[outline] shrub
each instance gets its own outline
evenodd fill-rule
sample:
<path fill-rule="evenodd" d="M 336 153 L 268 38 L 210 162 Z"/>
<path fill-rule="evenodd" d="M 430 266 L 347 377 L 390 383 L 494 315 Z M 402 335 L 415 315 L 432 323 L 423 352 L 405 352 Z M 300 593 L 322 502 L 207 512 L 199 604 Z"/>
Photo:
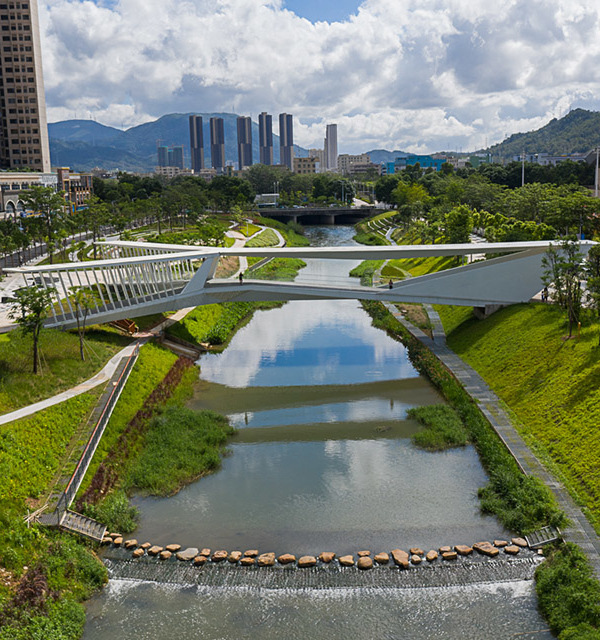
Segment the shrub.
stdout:
<path fill-rule="evenodd" d="M 468 434 L 457 412 L 447 405 L 433 405 L 409 409 L 407 415 L 424 425 L 426 429 L 413 435 L 412 440 L 415 445 L 421 448 L 434 451 L 455 447 L 464 446 L 468 443 Z"/>

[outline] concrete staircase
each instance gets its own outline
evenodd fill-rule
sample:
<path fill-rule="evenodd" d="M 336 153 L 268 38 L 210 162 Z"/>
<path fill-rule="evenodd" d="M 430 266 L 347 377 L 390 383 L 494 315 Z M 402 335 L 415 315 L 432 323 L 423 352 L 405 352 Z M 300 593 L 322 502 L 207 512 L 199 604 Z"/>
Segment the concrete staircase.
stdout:
<path fill-rule="evenodd" d="M 59 528 L 91 539 L 95 541 L 101 542 L 106 531 L 106 526 L 88 517 L 82 515 L 70 510 L 66 510 L 63 514 L 59 524 Z"/>

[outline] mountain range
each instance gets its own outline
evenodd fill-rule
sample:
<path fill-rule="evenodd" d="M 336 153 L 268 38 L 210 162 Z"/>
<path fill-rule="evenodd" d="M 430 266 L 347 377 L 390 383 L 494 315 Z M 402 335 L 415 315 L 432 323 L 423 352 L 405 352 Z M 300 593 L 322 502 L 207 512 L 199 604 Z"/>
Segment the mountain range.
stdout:
<path fill-rule="evenodd" d="M 202 115 L 205 156 L 205 166 L 210 167 L 211 160 L 210 147 L 210 117 L 221 117 L 224 121 L 226 162 L 237 163 L 238 158 L 237 143 L 237 115 L 228 113 L 189 114 L 168 114 L 154 121 L 130 128 L 124 131 L 89 120 L 69 120 L 48 124 L 52 166 L 69 166 L 78 170 L 90 170 L 96 167 L 134 172 L 151 172 L 157 165 L 157 148 L 159 144 L 169 146 L 184 146 L 185 165 L 190 167 L 190 152 L 189 115 Z M 259 161 L 259 142 L 258 123 L 252 122 L 253 162 Z M 273 134 L 274 162 L 279 164 L 279 137 Z M 295 156 L 306 157 L 309 151 L 295 144 Z"/>
<path fill-rule="evenodd" d="M 78 170 L 88 170 L 97 167 L 135 172 L 151 172 L 157 164 L 156 146 L 158 142 L 167 146 L 184 146 L 184 156 L 188 167 L 190 158 L 189 141 L 189 114 L 168 114 L 154 121 L 133 127 L 124 131 L 89 120 L 69 120 L 49 124 L 51 160 L 53 166 L 69 166 Z M 600 145 L 600 112 L 576 109 L 559 119 L 554 119 L 536 131 L 513 134 L 501 143 L 478 151 L 491 153 L 494 160 L 506 161 L 519 154 L 525 149 L 527 153 L 548 153 L 554 155 L 584 152 Z M 210 146 L 209 119 L 214 116 L 223 117 L 226 142 L 225 147 L 226 162 L 237 163 L 237 141 L 236 114 L 226 113 L 202 114 L 206 167 L 210 166 Z M 392 161 L 404 152 L 375 149 L 367 152 L 375 164 Z M 253 144 L 253 161 L 259 162 L 258 123 L 252 122 Z M 279 137 L 274 135 L 274 162 L 279 163 Z M 295 152 L 298 157 L 306 157 L 309 151 L 295 145 Z"/>

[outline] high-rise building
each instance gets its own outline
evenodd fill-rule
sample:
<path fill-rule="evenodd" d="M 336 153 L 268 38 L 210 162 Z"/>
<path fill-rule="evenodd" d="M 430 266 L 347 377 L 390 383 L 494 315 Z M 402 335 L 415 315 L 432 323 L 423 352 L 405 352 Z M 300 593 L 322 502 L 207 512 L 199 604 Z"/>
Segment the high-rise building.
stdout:
<path fill-rule="evenodd" d="M 0 70 L 1 74 L 0 89 L 0 169 L 28 167 L 43 172 L 50 172 L 50 159 L 42 67 L 37 0 L 30 0 L 26 2 L 7 2 L 0 4 L 0 20 L 2 39 L 0 47 Z"/>
<path fill-rule="evenodd" d="M 210 122 L 211 154 L 211 163 L 213 168 L 217 170 L 222 170 L 225 166 L 225 145 L 224 122 L 223 118 L 211 117 Z"/>
<path fill-rule="evenodd" d="M 237 131 L 238 153 L 238 167 L 240 171 L 245 167 L 253 165 L 252 148 L 252 122 L 250 117 L 241 116 L 237 118 Z"/>
<path fill-rule="evenodd" d="M 163 167 L 169 166 L 169 152 L 168 147 L 163 145 L 157 146 L 158 166 Z"/>
<path fill-rule="evenodd" d="M 293 116 L 290 114 L 283 113 L 279 115 L 280 158 L 280 164 L 286 166 L 291 170 L 293 170 L 294 147 L 293 138 Z"/>
<path fill-rule="evenodd" d="M 201 116 L 193 115 L 189 116 L 190 140 L 191 166 L 194 173 L 197 173 L 204 169 L 204 153 L 203 130 L 203 120 Z"/>
<path fill-rule="evenodd" d="M 184 169 L 184 148 L 181 144 L 181 146 L 174 146 L 169 149 L 169 161 L 168 166 L 175 167 L 180 169 Z"/>
<path fill-rule="evenodd" d="M 272 121 L 272 116 L 263 111 L 259 116 L 259 160 L 261 164 L 268 165 L 273 165 L 273 144 Z"/>
<path fill-rule="evenodd" d="M 337 170 L 337 158 L 338 154 L 337 137 L 337 124 L 331 124 L 326 126 L 326 135 L 324 143 L 324 148 L 326 168 L 329 171 L 333 171 Z"/>

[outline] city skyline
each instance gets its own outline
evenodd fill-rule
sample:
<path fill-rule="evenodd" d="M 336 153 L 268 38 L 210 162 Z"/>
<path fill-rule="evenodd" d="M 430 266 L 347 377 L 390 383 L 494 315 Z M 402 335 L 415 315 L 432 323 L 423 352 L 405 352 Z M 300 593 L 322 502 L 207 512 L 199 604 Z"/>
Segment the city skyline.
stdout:
<path fill-rule="evenodd" d="M 433 0 L 425 6 L 417 0 L 398 3 L 382 0 L 343 3 L 334 11 L 310 1 L 251 0 L 213 5 L 192 0 L 183 8 L 173 0 L 122 0 L 118 2 L 58 0 L 39 4 L 50 121 L 89 117 L 121 129 L 155 119 L 166 113 L 194 111 L 200 104 L 205 112 L 259 113 L 268 104 L 272 113 L 293 112 L 295 141 L 306 148 L 321 146 L 324 124 L 334 121 L 345 131 L 340 153 L 376 148 L 401 148 L 414 153 L 481 148 L 502 140 L 511 133 L 536 129 L 573 108 L 600 109 L 600 75 L 592 61 L 600 54 L 600 44 L 594 36 L 600 29 L 600 6 L 592 0 L 542 0 L 533 4 L 520 0 L 500 0 L 491 7 L 481 1 Z M 236 41 L 235 51 L 223 44 Z M 261 37 L 266 28 L 272 37 Z"/>

